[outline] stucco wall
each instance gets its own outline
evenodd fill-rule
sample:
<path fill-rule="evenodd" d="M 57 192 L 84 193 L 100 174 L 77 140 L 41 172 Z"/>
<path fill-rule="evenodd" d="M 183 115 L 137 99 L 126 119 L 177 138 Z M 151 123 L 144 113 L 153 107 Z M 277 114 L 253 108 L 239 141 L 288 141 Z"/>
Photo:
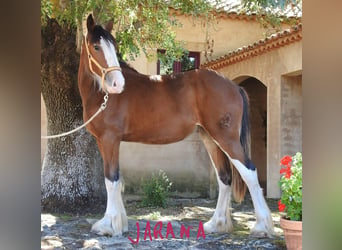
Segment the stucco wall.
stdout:
<path fill-rule="evenodd" d="M 261 27 L 261 26 L 257 21 L 251 20 L 248 21 L 243 19 L 242 20 L 227 18 L 218 18 L 215 23 L 212 24 L 208 30 L 207 29 L 200 20 L 196 20 L 189 16 L 177 16 L 177 19 L 182 23 L 181 27 L 175 29 L 177 40 L 185 42 L 185 48 L 191 51 L 201 52 L 200 60 L 203 64 L 206 60 L 204 53 L 206 46 L 206 40 L 209 39 L 210 43 L 214 39 L 213 52 L 209 59 L 213 59 L 225 55 L 228 51 L 232 51 L 245 45 L 251 44 L 261 39 L 264 39 L 267 30 Z M 157 70 L 157 61 L 155 60 L 150 61 L 142 54 L 133 61 L 128 62 L 140 72 L 146 74 L 156 74 Z M 158 48 L 151 48 L 149 51 L 153 53 L 157 51 Z M 285 24 L 283 28 L 287 27 Z"/>
<path fill-rule="evenodd" d="M 177 39 L 182 41 L 186 41 L 187 48 L 199 51 L 204 51 L 206 39 L 214 40 L 213 53 L 213 58 L 215 58 L 225 54 L 229 51 L 254 42 L 264 38 L 265 29 L 263 29 L 257 21 L 249 20 L 251 21 L 226 18 L 219 18 L 208 28 L 202 24 L 200 20 L 195 20 L 190 17 L 186 17 L 178 16 L 178 19 L 182 22 L 182 27 L 176 29 Z M 196 48 L 195 44 L 199 45 Z M 204 60 L 204 57 L 200 58 Z"/>
<path fill-rule="evenodd" d="M 282 141 L 280 152 L 281 150 L 281 155 L 294 155 L 298 151 L 302 151 L 302 111 L 302 87 L 301 83 L 302 81 L 301 76 L 283 76 L 281 80 L 281 123 L 281 136 L 280 140 Z"/>

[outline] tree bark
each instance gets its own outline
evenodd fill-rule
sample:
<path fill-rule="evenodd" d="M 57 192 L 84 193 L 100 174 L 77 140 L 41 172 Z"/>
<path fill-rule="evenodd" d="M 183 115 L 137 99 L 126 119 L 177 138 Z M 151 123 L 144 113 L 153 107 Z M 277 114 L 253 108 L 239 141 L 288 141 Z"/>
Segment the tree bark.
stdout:
<path fill-rule="evenodd" d="M 46 153 L 44 158 L 41 175 L 41 203 L 43 211 L 52 212 L 71 212 L 76 213 L 103 212 L 105 203 L 106 195 L 103 173 L 102 160 L 95 140 L 84 128 L 74 133 L 64 137 L 48 140 Z M 83 124 L 82 104 L 77 85 L 77 79 L 79 60 L 79 55 L 76 51 L 76 29 L 58 24 L 56 20 L 50 19 L 46 26 L 42 27 L 41 35 L 42 39 L 41 62 L 41 89 L 47 112 L 47 135 L 57 134 L 71 130 Z"/>

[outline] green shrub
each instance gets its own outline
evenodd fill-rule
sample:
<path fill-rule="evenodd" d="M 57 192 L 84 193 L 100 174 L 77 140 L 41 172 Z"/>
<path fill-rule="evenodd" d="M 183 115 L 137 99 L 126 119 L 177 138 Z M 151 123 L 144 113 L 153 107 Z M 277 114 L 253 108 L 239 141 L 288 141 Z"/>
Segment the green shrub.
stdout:
<path fill-rule="evenodd" d="M 160 170 L 157 176 L 153 172 L 151 178 L 143 183 L 143 189 L 144 195 L 142 203 L 144 206 L 155 207 L 161 207 L 165 208 L 166 206 L 166 201 L 170 191 L 172 184 L 169 180 L 165 172 L 161 170 Z"/>
<path fill-rule="evenodd" d="M 154 211 L 156 212 L 153 212 L 148 215 L 149 217 L 149 219 L 153 220 L 157 220 L 161 218 L 161 213 L 158 211 Z"/>

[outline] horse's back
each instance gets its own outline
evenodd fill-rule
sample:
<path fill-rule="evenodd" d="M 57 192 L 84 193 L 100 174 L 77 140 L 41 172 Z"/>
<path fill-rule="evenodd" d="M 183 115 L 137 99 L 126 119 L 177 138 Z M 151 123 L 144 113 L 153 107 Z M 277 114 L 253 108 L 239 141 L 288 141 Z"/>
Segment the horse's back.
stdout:
<path fill-rule="evenodd" d="M 239 92 L 239 86 L 232 81 L 221 74 L 213 70 L 201 69 L 202 70 L 192 71 L 186 74 L 189 82 L 191 82 L 192 87 L 195 94 L 198 108 L 203 112 L 204 110 L 209 111 L 213 114 L 219 113 L 221 109 L 221 112 L 225 112 L 228 110 L 232 110 L 237 108 L 241 108 L 242 102 L 242 98 Z"/>

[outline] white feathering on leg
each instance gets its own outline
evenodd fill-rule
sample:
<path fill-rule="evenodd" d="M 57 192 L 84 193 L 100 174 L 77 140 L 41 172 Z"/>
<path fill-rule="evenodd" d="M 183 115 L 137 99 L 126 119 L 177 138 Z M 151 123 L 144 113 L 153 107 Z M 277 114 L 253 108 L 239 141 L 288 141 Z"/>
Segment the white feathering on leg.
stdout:
<path fill-rule="evenodd" d="M 93 231 L 101 235 L 120 235 L 124 232 L 128 230 L 128 224 L 127 217 L 122 198 L 121 192 L 123 188 L 123 184 L 122 183 L 121 178 L 117 181 L 112 182 L 106 178 L 105 181 L 107 193 L 107 206 L 105 214 L 103 218 L 95 223 L 92 227 L 92 231 Z"/>
<path fill-rule="evenodd" d="M 233 225 L 231 220 L 230 209 L 231 192 L 231 188 L 230 186 L 223 183 L 218 175 L 216 168 L 215 169 L 217 179 L 219 186 L 219 193 L 216 208 L 213 216 L 212 217 L 208 222 L 204 223 L 204 231 L 208 233 L 217 232 L 229 232 L 233 230 Z"/>
<path fill-rule="evenodd" d="M 262 190 L 259 184 L 256 170 L 250 170 L 243 164 L 238 160 L 229 158 L 237 169 L 248 187 L 253 203 L 255 209 L 256 217 L 256 223 L 254 227 L 251 231 L 251 234 L 258 237 L 271 237 L 275 234 L 271 214 L 269 209 L 264 198 Z"/>

